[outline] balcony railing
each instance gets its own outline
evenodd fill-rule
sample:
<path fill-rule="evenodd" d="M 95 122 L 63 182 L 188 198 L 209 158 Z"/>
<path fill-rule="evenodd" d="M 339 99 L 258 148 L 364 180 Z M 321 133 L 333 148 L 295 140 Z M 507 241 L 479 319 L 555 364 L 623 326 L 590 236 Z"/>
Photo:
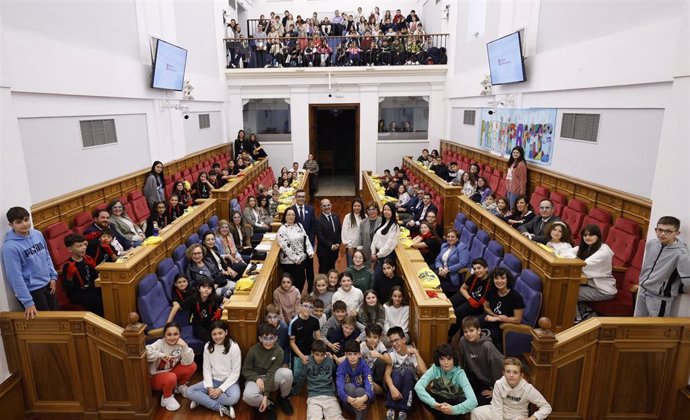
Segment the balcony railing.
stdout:
<path fill-rule="evenodd" d="M 366 66 L 428 65 L 447 64 L 446 46 L 449 34 L 425 34 L 419 35 L 337 36 L 287 37 L 253 38 L 225 38 L 227 68 L 307 67 Z"/>

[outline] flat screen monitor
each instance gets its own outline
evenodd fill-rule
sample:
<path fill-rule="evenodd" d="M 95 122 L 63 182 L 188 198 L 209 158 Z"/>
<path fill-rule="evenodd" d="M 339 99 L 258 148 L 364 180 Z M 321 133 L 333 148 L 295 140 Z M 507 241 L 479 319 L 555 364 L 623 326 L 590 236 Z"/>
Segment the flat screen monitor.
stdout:
<path fill-rule="evenodd" d="M 158 38 L 156 46 L 156 52 L 153 65 L 152 86 L 154 88 L 170 90 L 182 91 L 184 86 L 184 80 L 187 55 L 187 50 L 174 45 L 159 39 Z"/>
<path fill-rule="evenodd" d="M 519 82 L 525 82 L 524 62 L 521 47 L 521 39 L 519 31 L 487 43 L 487 51 L 489 63 L 491 81 L 492 85 L 496 85 Z"/>

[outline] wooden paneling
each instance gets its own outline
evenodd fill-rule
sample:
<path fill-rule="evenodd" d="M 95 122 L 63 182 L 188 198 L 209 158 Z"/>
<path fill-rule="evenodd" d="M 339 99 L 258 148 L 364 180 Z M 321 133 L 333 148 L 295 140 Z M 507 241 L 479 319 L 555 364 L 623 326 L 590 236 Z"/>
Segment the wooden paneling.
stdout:
<path fill-rule="evenodd" d="M 649 199 L 594 183 L 555 172 L 538 165 L 528 165 L 528 192 L 534 191 L 535 187 L 540 185 L 546 187 L 552 192 L 556 191 L 562 193 L 569 198 L 576 198 L 585 202 L 589 208 L 598 207 L 608 212 L 613 216 L 614 220 L 620 217 L 624 217 L 639 223 L 643 232 L 642 237 L 646 237 L 646 232 L 649 225 L 652 203 Z M 493 155 L 487 151 L 441 139 L 441 153 L 447 150 L 469 158 L 483 164 L 488 164 L 495 168 L 503 169 L 507 167 L 507 159 Z"/>
<path fill-rule="evenodd" d="M 577 303 L 578 292 L 584 262 L 578 259 L 562 258 L 557 258 L 524 236 L 518 231 L 465 196 L 459 196 L 459 211 L 463 213 L 471 220 L 488 233 L 490 237 L 498 242 L 503 246 L 506 253 L 512 253 L 522 261 L 523 267 L 531 269 L 542 279 L 543 293 L 542 314 L 554 322 L 554 331 L 558 332 L 566 329 L 573 325 Z"/>
<path fill-rule="evenodd" d="M 65 417 L 81 419 L 94 418 L 151 418 L 154 412 L 155 404 L 150 387 L 144 339 L 144 325 L 136 323 L 138 317 L 132 318 L 133 323 L 123 329 L 89 312 L 57 312 L 43 311 L 35 320 L 25 321 L 22 312 L 0 312 L 0 328 L 7 355 L 10 372 L 20 377 L 27 415 L 45 418 Z"/>
<path fill-rule="evenodd" d="M 450 185 L 435 174 L 429 171 L 410 157 L 403 157 L 403 167 L 406 171 L 410 171 L 428 185 L 426 189 L 430 192 L 432 191 L 437 195 L 443 197 L 443 212 L 442 217 L 443 221 L 444 233 L 448 230 L 452 228 L 457 210 L 458 202 L 458 198 L 462 193 L 462 188 L 457 186 Z"/>
<path fill-rule="evenodd" d="M 2 418 L 8 420 L 21 420 L 26 419 L 22 386 L 21 375 L 18 371 L 10 375 L 4 382 L 0 383 L 0 407 L 2 407 Z"/>
<path fill-rule="evenodd" d="M 60 196 L 32 205 L 31 210 L 34 228 L 40 230 L 56 222 L 63 221 L 71 227 L 73 223 L 73 218 L 76 214 L 86 211 L 90 211 L 97 206 L 118 197 L 125 196 L 133 190 L 142 190 L 151 167 L 132 173 Z M 206 149 L 180 159 L 165 164 L 165 173 L 171 175 L 184 169 L 193 167 L 197 164 L 227 151 L 230 145 L 224 144 Z"/>
<path fill-rule="evenodd" d="M 230 179 L 228 183 L 221 188 L 212 190 L 211 197 L 218 201 L 217 208 L 217 216 L 221 219 L 229 220 L 230 208 L 230 202 L 235 198 L 248 186 L 253 183 L 262 172 L 269 167 L 268 158 L 260 160 L 244 172 L 243 176 L 239 176 L 235 178 Z"/>
<path fill-rule="evenodd" d="M 428 296 L 418 280 L 417 274 L 420 269 L 428 267 L 417 249 L 406 249 L 399 243 L 396 248 L 397 272 L 405 281 L 405 286 L 409 299 L 410 312 L 409 317 L 409 335 L 419 350 L 424 359 L 429 362 L 433 360 L 433 351 L 439 345 L 447 342 L 448 327 L 456 321 L 452 306 L 445 294 L 439 291 L 437 297 L 433 298 Z M 373 200 L 377 202 L 381 209 L 382 204 L 373 184 L 370 171 L 362 171 L 362 198 L 365 203 Z"/>
<path fill-rule="evenodd" d="M 690 373 L 690 318 L 628 318 L 598 317 L 584 322 L 556 335 L 538 329 L 533 331 L 533 348 L 528 360 L 533 385 L 552 403 L 554 410 L 549 418 L 558 419 L 664 419 L 687 418 L 688 412 L 681 416 L 673 416 L 681 410 L 677 405 L 683 402 L 682 396 Z"/>

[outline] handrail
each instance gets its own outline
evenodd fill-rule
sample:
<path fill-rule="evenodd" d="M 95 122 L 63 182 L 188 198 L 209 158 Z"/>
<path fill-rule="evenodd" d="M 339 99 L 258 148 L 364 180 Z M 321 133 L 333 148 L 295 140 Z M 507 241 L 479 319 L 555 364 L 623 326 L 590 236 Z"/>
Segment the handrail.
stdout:
<path fill-rule="evenodd" d="M 559 419 L 572 418 L 606 418 L 614 412 L 629 418 L 679 418 L 674 416 L 679 393 L 685 386 L 690 372 L 690 318 L 663 318 L 595 317 L 555 335 L 549 331 L 550 320 L 543 318 L 539 320 L 540 327 L 532 331 L 532 350 L 527 359 L 531 383 L 553 404 L 553 412 L 549 418 Z"/>
<path fill-rule="evenodd" d="M 69 225 L 73 224 L 71 219 L 77 214 L 84 211 L 90 211 L 100 204 L 106 203 L 110 200 L 127 194 L 132 191 L 143 188 L 147 176 L 151 167 L 133 172 L 84 188 L 37 203 L 31 206 L 32 219 L 35 229 L 40 230 L 56 222 L 63 221 Z M 207 159 L 224 152 L 229 144 L 216 145 L 164 164 L 166 173 L 172 174 L 190 167 Z"/>
<path fill-rule="evenodd" d="M 152 418 L 156 406 L 151 391 L 145 345 L 144 325 L 138 322 L 139 318 L 136 313 L 129 314 L 127 328 L 122 328 L 90 312 L 60 312 L 43 311 L 34 319 L 27 321 L 22 312 L 0 312 L 0 327 L 10 372 L 21 374 L 26 413 L 30 416 L 49 418 L 58 416 L 124 418 Z"/>
<path fill-rule="evenodd" d="M 229 220 L 230 210 L 230 202 L 246 187 L 254 182 L 256 176 L 268 168 L 268 158 L 261 158 L 250 167 L 244 171 L 242 176 L 237 176 L 231 179 L 224 185 L 220 188 L 211 190 L 211 196 L 218 201 L 217 215 L 221 219 Z"/>
<path fill-rule="evenodd" d="M 447 333 L 451 324 L 455 323 L 455 314 L 452 306 L 445 294 L 440 291 L 437 292 L 437 297 L 433 298 L 428 295 L 418 280 L 417 274 L 420 269 L 428 267 L 418 249 L 406 249 L 400 242 L 395 249 L 398 272 L 405 281 L 405 287 L 409 297 L 410 312 L 409 317 L 409 334 L 425 360 L 433 360 L 433 350 L 439 345 L 447 341 Z M 371 171 L 362 171 L 362 197 L 365 203 L 374 200 L 381 209 L 382 204 L 371 179 Z"/>
<path fill-rule="evenodd" d="M 529 165 L 528 170 L 528 178 L 529 186 L 528 190 L 533 191 L 535 187 L 540 185 L 549 188 L 551 192 L 556 191 L 565 195 L 569 198 L 575 198 L 583 201 L 588 204 L 588 208 L 599 207 L 609 211 L 614 218 L 624 217 L 638 222 L 642 229 L 642 237 L 645 237 L 650 221 L 652 201 L 646 198 L 602 185 L 573 177 L 536 165 Z M 507 168 L 507 159 L 501 156 L 497 156 L 478 148 L 441 139 L 441 155 L 446 150 L 457 152 L 483 164 L 488 164 L 495 168 Z"/>
<path fill-rule="evenodd" d="M 555 331 L 563 331 L 573 325 L 577 303 L 578 292 L 584 265 L 584 261 L 576 258 L 558 258 L 524 236 L 520 232 L 467 197 L 460 196 L 458 210 L 463 213 L 480 228 L 486 231 L 491 238 L 499 242 L 504 248 L 506 253 L 511 253 L 521 260 L 524 268 L 532 269 L 542 279 L 543 293 L 544 298 L 541 313 L 555 322 Z"/>

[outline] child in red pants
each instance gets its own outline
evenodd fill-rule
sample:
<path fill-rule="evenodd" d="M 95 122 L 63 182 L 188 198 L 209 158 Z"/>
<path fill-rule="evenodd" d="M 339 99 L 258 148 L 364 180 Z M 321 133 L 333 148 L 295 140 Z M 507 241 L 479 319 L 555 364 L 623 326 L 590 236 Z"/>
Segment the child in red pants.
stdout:
<path fill-rule="evenodd" d="M 180 407 L 173 393 L 181 393 L 184 397 L 186 390 L 186 384 L 196 371 L 196 365 L 194 361 L 194 352 L 180 336 L 181 330 L 175 322 L 168 322 L 164 328 L 164 338 L 158 340 L 152 344 L 146 346 L 147 352 L 147 358 L 151 375 L 151 386 L 154 391 L 162 391 L 161 406 L 170 411 L 177 411 Z"/>

